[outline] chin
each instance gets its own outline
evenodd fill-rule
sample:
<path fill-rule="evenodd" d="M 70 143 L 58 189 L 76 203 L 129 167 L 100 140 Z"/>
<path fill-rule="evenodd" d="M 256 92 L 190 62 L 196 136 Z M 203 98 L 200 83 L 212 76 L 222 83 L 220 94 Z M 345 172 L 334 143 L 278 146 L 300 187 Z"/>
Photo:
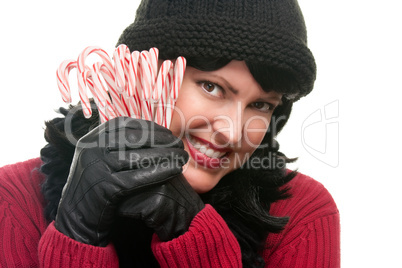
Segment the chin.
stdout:
<path fill-rule="evenodd" d="M 197 181 L 199 180 L 194 180 L 188 179 L 186 178 L 189 183 L 194 190 L 199 194 L 205 193 L 211 190 L 215 187 L 216 184 L 210 184 L 203 182 Z"/>
<path fill-rule="evenodd" d="M 191 170 L 186 170 L 183 174 L 186 179 L 191 186 L 196 192 L 200 194 L 205 193 L 213 189 L 219 181 L 220 180 L 216 178 L 212 178 L 208 173 L 208 175 L 204 174 L 199 174 L 203 172 L 191 172 Z"/>

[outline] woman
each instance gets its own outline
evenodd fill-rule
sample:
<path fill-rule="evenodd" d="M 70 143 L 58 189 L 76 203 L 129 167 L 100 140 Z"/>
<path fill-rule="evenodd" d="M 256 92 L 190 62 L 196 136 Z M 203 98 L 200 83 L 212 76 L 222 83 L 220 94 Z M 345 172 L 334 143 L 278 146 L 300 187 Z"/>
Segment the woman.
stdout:
<path fill-rule="evenodd" d="M 100 125 L 96 113 L 89 119 L 84 118 L 78 106 L 59 110 L 64 116 L 47 122 L 45 134 L 48 145 L 42 149 L 40 158 L 4 167 L 0 170 L 2 250 L 1 264 L 5 266 L 112 267 L 118 266 L 149 267 L 339 267 L 339 213 L 330 195 L 321 184 L 302 174 L 286 170 L 286 163 L 292 161 L 278 151 L 279 147 L 274 138 L 287 122 L 293 102 L 311 92 L 315 78 L 315 60 L 306 45 L 306 31 L 302 15 L 296 1 L 164 1 L 142 1 L 138 9 L 135 20 L 121 35 L 118 44 L 126 44 L 132 51 L 158 47 L 161 59 L 173 59 L 180 55 L 186 57 L 188 64 L 172 121 L 170 130 L 144 120 L 117 118 Z M 79 139 L 76 145 L 70 142 Z"/>

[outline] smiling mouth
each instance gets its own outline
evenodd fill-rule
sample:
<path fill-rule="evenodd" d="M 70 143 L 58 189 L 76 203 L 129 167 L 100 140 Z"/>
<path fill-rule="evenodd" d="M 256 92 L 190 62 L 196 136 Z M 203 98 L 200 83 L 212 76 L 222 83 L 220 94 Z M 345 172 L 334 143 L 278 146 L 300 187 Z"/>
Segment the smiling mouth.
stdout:
<path fill-rule="evenodd" d="M 223 167 L 223 161 L 227 161 L 227 156 L 232 150 L 225 148 L 219 148 L 213 144 L 207 141 L 197 137 L 197 138 L 190 135 L 186 139 L 188 149 L 191 157 L 197 165 L 210 169 L 215 169 L 213 170 L 219 169 Z"/>
<path fill-rule="evenodd" d="M 228 154 L 227 150 L 217 149 L 211 148 L 212 146 L 208 144 L 202 142 L 198 139 L 193 137 L 194 136 L 189 136 L 188 139 L 189 142 L 196 150 L 210 158 L 221 158 Z"/>

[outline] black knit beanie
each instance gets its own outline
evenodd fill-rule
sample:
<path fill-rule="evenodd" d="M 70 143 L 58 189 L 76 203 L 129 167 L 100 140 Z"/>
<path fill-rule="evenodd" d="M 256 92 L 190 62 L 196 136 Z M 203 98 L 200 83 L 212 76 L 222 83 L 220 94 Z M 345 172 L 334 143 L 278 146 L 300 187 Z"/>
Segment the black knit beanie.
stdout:
<path fill-rule="evenodd" d="M 303 16 L 296 0 L 142 0 L 137 10 L 135 21 L 125 29 L 119 39 L 118 44 L 126 44 L 133 51 L 147 50 L 152 47 L 158 47 L 161 59 L 173 59 L 179 56 L 190 57 L 223 58 L 258 63 L 285 71 L 293 75 L 299 85 L 298 92 L 291 92 L 287 97 L 295 101 L 306 95 L 312 90 L 316 75 L 316 67 L 314 58 L 307 46 L 306 29 Z"/>

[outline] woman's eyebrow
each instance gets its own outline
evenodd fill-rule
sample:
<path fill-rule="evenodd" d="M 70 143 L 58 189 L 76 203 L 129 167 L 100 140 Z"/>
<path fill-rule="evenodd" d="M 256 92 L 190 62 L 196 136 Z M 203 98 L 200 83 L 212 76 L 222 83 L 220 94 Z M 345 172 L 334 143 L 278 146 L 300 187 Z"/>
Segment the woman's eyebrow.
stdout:
<path fill-rule="evenodd" d="M 264 99 L 270 99 L 275 101 L 282 102 L 282 97 L 277 95 L 273 96 L 269 95 L 269 93 L 267 94 L 265 94 L 261 97 Z"/>
<path fill-rule="evenodd" d="M 239 91 L 240 90 L 236 89 L 232 86 L 231 86 L 230 82 L 223 77 L 219 75 L 214 74 L 210 74 L 211 77 L 221 80 L 225 85 L 225 87 L 229 89 L 233 94 L 237 95 Z M 283 95 L 279 96 L 275 94 L 273 97 L 269 92 L 263 90 L 264 93 L 263 94 L 262 93 L 260 98 L 261 100 L 268 99 L 279 102 L 279 105 L 282 104 L 282 96 Z"/>
<path fill-rule="evenodd" d="M 220 80 L 225 84 L 225 87 L 229 89 L 233 94 L 237 95 L 239 91 L 240 90 L 238 90 L 233 87 L 232 86 L 225 78 L 219 75 L 211 74 L 209 75 Z"/>

